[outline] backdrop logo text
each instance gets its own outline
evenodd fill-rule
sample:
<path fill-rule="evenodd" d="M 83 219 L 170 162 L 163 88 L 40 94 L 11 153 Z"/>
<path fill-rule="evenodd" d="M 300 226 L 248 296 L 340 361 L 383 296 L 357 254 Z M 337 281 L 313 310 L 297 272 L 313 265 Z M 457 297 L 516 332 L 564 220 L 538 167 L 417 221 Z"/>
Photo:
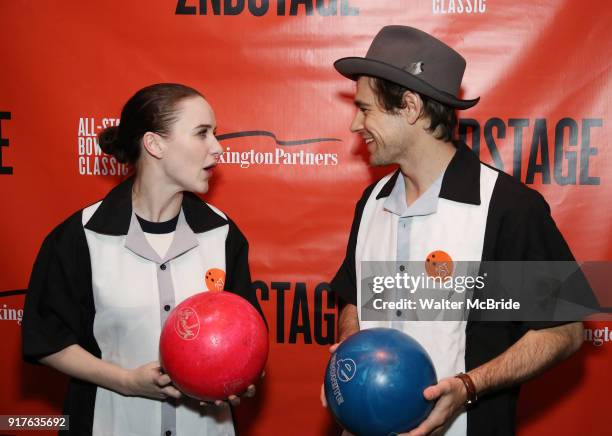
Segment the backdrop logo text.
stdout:
<path fill-rule="evenodd" d="M 296 150 L 291 147 L 295 146 L 325 142 L 342 142 L 336 138 L 310 138 L 294 140 L 279 140 L 273 132 L 257 130 L 259 131 L 250 131 L 236 132 L 218 135 L 217 139 L 223 143 L 224 151 L 220 157 L 219 162 L 223 164 L 237 165 L 241 168 L 248 168 L 252 166 L 266 165 L 289 166 L 337 166 L 339 162 L 337 153 L 307 151 L 302 149 Z M 249 137 L 267 137 L 272 139 L 278 147 L 271 151 L 262 151 L 251 146 L 243 147 L 239 150 L 235 150 L 228 144 L 228 140 Z"/>
<path fill-rule="evenodd" d="M 271 323 L 272 319 L 267 321 L 268 326 L 276 326 L 275 342 L 281 344 L 289 344 L 293 345 L 297 343 L 310 344 L 315 343 L 321 345 L 330 345 L 336 342 L 336 302 L 329 283 L 323 282 L 317 284 L 314 288 L 314 301 L 308 299 L 307 284 L 304 282 L 286 282 L 274 281 L 270 283 L 258 280 L 252 283 L 253 290 L 257 293 L 259 302 L 275 306 L 275 322 Z M 290 320 L 286 321 L 285 316 L 289 311 L 290 306 Z M 287 334 L 286 325 L 289 329 Z"/>
<path fill-rule="evenodd" d="M 23 307 L 13 307 L 3 303 L 0 309 L 0 321 L 10 321 L 15 322 L 19 325 L 21 325 L 23 314 Z"/>
<path fill-rule="evenodd" d="M 612 331 L 607 327 L 600 329 L 596 329 L 584 328 L 584 341 L 589 342 L 594 346 L 601 347 L 605 343 L 612 342 Z"/>
<path fill-rule="evenodd" d="M 94 117 L 80 117 L 78 124 L 77 144 L 78 158 L 78 170 L 80 175 L 124 176 L 128 174 L 128 166 L 118 162 L 115 158 L 104 153 L 99 145 L 97 136 L 100 131 L 110 126 L 119 125 L 119 119 L 113 118 L 104 118 L 99 121 Z"/>
<path fill-rule="evenodd" d="M 11 112 L 4 112 L 0 111 L 0 175 L 13 175 L 13 168 L 9 166 L 5 166 L 3 163 L 3 156 L 2 152 L 3 147 L 8 148 L 9 144 L 8 138 L 3 137 L 2 132 L 2 120 L 11 120 Z"/>
<path fill-rule="evenodd" d="M 244 14 L 250 14 L 258 17 L 266 15 L 289 16 L 311 16 L 315 15 L 324 16 L 359 16 L 359 8 L 350 5 L 350 0 L 178 0 L 175 12 L 176 15 L 213 15 L 234 16 Z"/>
<path fill-rule="evenodd" d="M 479 157 L 485 148 L 490 155 L 494 166 L 529 185 L 537 181 L 543 184 L 574 185 L 600 185 L 600 177 L 591 173 L 591 166 L 599 151 L 593 142 L 591 136 L 603 127 L 603 119 L 599 118 L 574 119 L 569 117 L 563 118 L 554 123 L 545 118 L 512 118 L 505 120 L 498 117 L 494 117 L 483 121 L 467 118 L 459 120 L 459 138 L 468 144 Z M 501 149 L 512 149 L 511 157 L 501 153 Z M 524 156 L 528 158 L 526 168 L 523 165 Z"/>
<path fill-rule="evenodd" d="M 486 0 L 432 0 L 432 10 L 434 14 L 484 14 L 487 10 Z"/>

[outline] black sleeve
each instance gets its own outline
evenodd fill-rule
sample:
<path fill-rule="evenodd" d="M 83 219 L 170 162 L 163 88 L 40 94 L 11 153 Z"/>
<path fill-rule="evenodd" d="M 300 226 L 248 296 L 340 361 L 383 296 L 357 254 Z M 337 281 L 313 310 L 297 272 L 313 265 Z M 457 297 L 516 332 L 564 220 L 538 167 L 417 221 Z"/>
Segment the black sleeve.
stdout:
<path fill-rule="evenodd" d="M 578 321 L 593 313 L 598 306 L 597 301 L 584 275 L 574 257 L 567 243 L 552 218 L 549 206 L 541 194 L 530 189 L 531 194 L 512 224 L 513 230 L 505 235 L 503 246 L 505 259 L 520 259 L 523 263 L 524 274 L 528 279 L 522 292 L 529 292 L 529 302 L 550 312 L 550 318 L 537 321 L 524 321 L 520 329 L 525 332 L 531 329 L 548 328 L 574 321 Z M 550 279 L 548 280 L 530 280 L 535 277 Z"/>
<path fill-rule="evenodd" d="M 356 207 L 350 233 L 345 257 L 339 269 L 331 282 L 331 289 L 340 300 L 341 305 L 350 304 L 357 305 L 357 292 L 355 262 L 355 254 L 358 232 L 365 205 L 371 194 L 376 184 L 371 184 L 364 192 Z"/>
<path fill-rule="evenodd" d="M 263 316 L 262 310 L 256 297 L 256 293 L 252 287 L 248 258 L 248 254 L 249 246 L 248 241 L 233 221 L 228 218 L 229 226 L 228 235 L 226 239 L 225 254 L 226 252 L 226 290 L 239 295 L 248 300 L 258 311 Z"/>
<path fill-rule="evenodd" d="M 91 268 L 86 240 L 81 223 L 81 213 L 79 212 L 68 219 L 47 236 L 42 245 L 34 264 L 25 301 L 22 329 L 22 348 L 24 359 L 30 362 L 35 362 L 42 357 L 59 351 L 73 344 L 79 344 L 96 356 L 100 354 L 93 338 L 93 316 L 94 312 L 91 279 Z"/>
<path fill-rule="evenodd" d="M 504 234 L 505 238 L 502 246 L 503 258 L 530 261 L 571 261 L 575 260 L 568 245 L 556 225 L 550 213 L 550 208 L 543 196 L 536 191 L 530 190 L 531 194 L 521 209 L 510 219 L 511 231 Z"/>

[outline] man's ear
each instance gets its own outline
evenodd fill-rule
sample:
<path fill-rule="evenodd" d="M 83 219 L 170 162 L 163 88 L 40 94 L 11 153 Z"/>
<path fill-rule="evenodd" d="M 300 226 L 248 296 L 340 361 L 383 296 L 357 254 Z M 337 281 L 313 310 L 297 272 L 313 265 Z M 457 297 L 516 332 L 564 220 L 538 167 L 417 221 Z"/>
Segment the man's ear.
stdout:
<path fill-rule="evenodd" d="M 419 95 L 411 91 L 405 91 L 403 97 L 405 107 L 401 111 L 409 124 L 415 124 L 422 114 L 423 110 L 423 101 Z"/>
<path fill-rule="evenodd" d="M 150 155 L 155 158 L 159 159 L 163 157 L 164 151 L 164 145 L 162 139 L 158 134 L 151 132 L 146 132 L 143 136 L 142 140 L 145 151 Z"/>

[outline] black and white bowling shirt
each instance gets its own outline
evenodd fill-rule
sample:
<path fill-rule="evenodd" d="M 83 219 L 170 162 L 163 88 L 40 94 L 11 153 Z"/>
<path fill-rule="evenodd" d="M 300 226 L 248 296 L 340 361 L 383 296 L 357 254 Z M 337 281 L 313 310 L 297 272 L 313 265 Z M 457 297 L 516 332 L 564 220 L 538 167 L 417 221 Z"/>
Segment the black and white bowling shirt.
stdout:
<path fill-rule="evenodd" d="M 424 261 L 432 253 L 441 251 L 449 255 L 453 261 L 536 261 L 540 260 L 573 261 L 573 255 L 550 215 L 550 208 L 542 196 L 510 176 L 479 161 L 478 157 L 463 143 L 456 142 L 457 151 L 443 174 L 436 205 L 420 216 L 402 217 L 388 209 L 388 200 L 402 175 L 398 170 L 368 187 L 357 204 L 349 238 L 345 259 L 332 281 L 332 288 L 343 302 L 357 305 L 360 317 L 360 328 L 387 327 L 400 329 L 417 339 L 426 349 L 432 358 L 439 379 L 475 368 L 501 354 L 529 330 L 555 326 L 561 322 L 473 322 L 471 312 L 467 321 L 420 321 L 416 322 L 378 321 L 364 321 L 361 316 L 361 261 Z M 512 435 L 515 431 L 515 411 L 520 387 L 513 387 L 483 397 L 476 406 L 467 412 L 460 414 L 447 431 L 446 435 Z M 407 237 L 398 227 L 399 223 L 409 221 L 410 229 Z M 409 252 L 409 259 L 397 259 L 397 252 Z M 398 242 L 410 244 L 407 249 L 398 248 Z"/>
<path fill-rule="evenodd" d="M 190 193 L 185 193 L 171 244 L 159 252 L 149 243 L 152 235 L 146 235 L 132 209 L 131 196 L 133 179 L 128 179 L 113 189 L 103 200 L 75 213 L 51 232 L 43 243 L 34 266 L 26 298 L 23 322 L 23 353 L 27 360 L 34 361 L 76 343 L 96 356 L 125 368 L 134 368 L 159 359 L 158 342 L 162 326 L 171 309 L 191 295 L 209 289 L 228 289 L 246 298 L 261 312 L 252 290 L 248 261 L 248 243 L 236 225 L 222 212 Z M 202 407 L 188 399 L 161 401 L 138 397 L 128 397 L 77 379 L 71 379 L 63 413 L 70 415 L 70 434 L 162 436 L 183 435 L 235 435 L 230 407 Z M 240 322 L 240 314 L 236 314 L 236 322 Z"/>

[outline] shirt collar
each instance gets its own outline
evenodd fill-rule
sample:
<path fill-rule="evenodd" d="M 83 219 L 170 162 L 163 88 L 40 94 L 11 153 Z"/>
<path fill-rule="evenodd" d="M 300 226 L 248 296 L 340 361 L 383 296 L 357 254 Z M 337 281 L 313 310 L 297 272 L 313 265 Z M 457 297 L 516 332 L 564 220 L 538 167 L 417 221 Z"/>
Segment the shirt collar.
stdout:
<path fill-rule="evenodd" d="M 110 191 L 84 227 L 98 233 L 112 235 L 127 235 L 132 217 L 132 188 L 134 181 L 134 177 L 130 177 Z M 215 212 L 195 194 L 185 191 L 181 207 L 186 221 L 194 233 L 201 233 L 227 224 L 228 221 Z"/>
<path fill-rule="evenodd" d="M 179 256 L 184 253 L 199 245 L 196 237 L 194 233 L 188 225 L 185 218 L 184 212 L 181 210 L 178 217 L 177 226 L 171 244 L 163 258 L 155 251 L 147 239 L 134 212 L 131 216 L 129 229 L 127 234 L 125 246 L 134 253 L 149 260 L 156 262 L 160 264 Z"/>
<path fill-rule="evenodd" d="M 454 141 L 457 150 L 446 170 L 443 177 L 439 197 L 453 201 L 475 205 L 481 205 L 480 194 L 480 162 L 478 158 L 466 144 L 460 141 Z M 375 199 L 380 199 L 390 196 L 400 174 L 399 168 L 383 187 Z"/>
<path fill-rule="evenodd" d="M 390 194 L 386 199 L 383 206 L 386 210 L 401 217 L 423 216 L 435 213 L 437 209 L 438 200 L 443 177 L 441 174 L 425 192 L 421 195 L 408 207 L 406 203 L 406 190 L 404 177 L 396 176 L 396 182 Z"/>

